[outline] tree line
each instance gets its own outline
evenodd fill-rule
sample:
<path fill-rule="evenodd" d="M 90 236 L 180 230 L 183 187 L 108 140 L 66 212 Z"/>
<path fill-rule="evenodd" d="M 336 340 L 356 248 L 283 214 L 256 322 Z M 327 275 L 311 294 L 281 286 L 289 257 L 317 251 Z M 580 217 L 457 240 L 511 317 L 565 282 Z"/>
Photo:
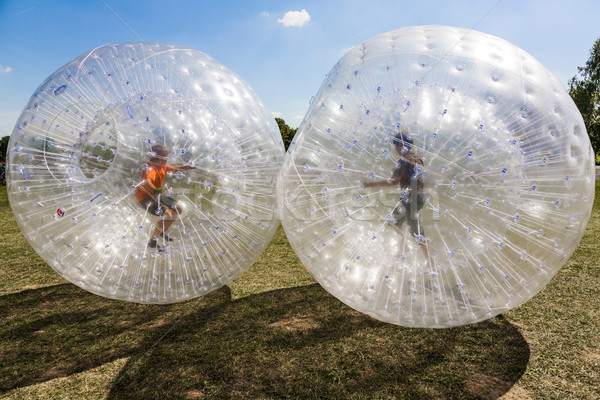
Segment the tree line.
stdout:
<path fill-rule="evenodd" d="M 598 38 L 593 45 L 588 59 L 583 67 L 578 67 L 578 74 L 569 81 L 569 93 L 582 115 L 593 148 L 596 155 L 596 164 L 600 164 L 600 59 L 600 38 Z"/>
<path fill-rule="evenodd" d="M 276 121 L 278 125 L 279 129 L 284 145 L 286 152 L 292 140 L 297 131 L 297 128 L 292 128 L 286 124 L 286 122 L 281 118 L 275 118 Z"/>

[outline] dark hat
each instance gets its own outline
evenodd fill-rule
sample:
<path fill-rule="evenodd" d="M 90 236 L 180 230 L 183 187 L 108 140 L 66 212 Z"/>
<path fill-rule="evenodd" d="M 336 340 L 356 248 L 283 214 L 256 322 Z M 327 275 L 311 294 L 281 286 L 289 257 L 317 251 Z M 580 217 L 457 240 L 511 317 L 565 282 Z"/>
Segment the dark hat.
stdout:
<path fill-rule="evenodd" d="M 399 147 L 397 146 L 402 146 L 409 150 L 412 148 L 413 143 L 413 139 L 409 136 L 409 132 L 404 129 L 395 135 L 395 136 L 393 140 L 394 146 Z"/>
<path fill-rule="evenodd" d="M 169 149 L 167 146 L 160 144 L 156 144 L 151 147 L 152 154 L 152 158 L 150 158 L 154 160 L 157 159 L 167 159 L 169 153 Z"/>

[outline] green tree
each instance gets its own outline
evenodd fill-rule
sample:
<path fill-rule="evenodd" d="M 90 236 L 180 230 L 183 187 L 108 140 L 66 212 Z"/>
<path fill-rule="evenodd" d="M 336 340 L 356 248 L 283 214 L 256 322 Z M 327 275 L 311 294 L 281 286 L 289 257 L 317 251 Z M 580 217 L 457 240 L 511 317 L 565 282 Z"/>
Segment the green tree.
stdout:
<path fill-rule="evenodd" d="M 283 119 L 279 118 L 275 118 L 276 121 L 278 125 L 284 144 L 285 149 L 287 150 L 297 130 L 297 128 L 292 128 L 287 125 Z"/>
<path fill-rule="evenodd" d="M 578 67 L 578 74 L 569 80 L 569 93 L 582 114 L 589 137 L 593 148 L 596 154 L 600 153 L 600 38 L 595 41 L 590 53 L 590 55 L 584 67 Z M 596 164 L 599 160 L 597 156 Z"/>
<path fill-rule="evenodd" d="M 10 136 L 5 136 L 0 139 L 0 163 L 3 164 L 6 162 L 7 156 L 8 143 L 10 138 Z"/>

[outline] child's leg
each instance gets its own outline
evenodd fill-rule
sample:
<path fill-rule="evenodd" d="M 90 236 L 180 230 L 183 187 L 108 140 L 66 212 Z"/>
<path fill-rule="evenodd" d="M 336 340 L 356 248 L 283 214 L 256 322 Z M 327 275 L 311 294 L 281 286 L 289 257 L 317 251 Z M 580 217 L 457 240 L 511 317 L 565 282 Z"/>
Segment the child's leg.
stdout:
<path fill-rule="evenodd" d="M 151 240 L 156 240 L 161 234 L 169 229 L 172 224 L 178 217 L 179 213 L 178 209 L 172 210 L 174 209 L 165 209 L 163 216 L 156 224 L 154 230 L 152 234 Z"/>
<path fill-rule="evenodd" d="M 415 219 L 408 217 L 408 226 L 409 224 L 411 234 L 418 239 L 418 242 L 427 264 L 432 265 L 432 262 L 429 250 L 428 242 L 425 236 L 424 231 L 421 225 L 419 215 L 418 213 Z"/>
<path fill-rule="evenodd" d="M 420 246 L 426 261 L 429 265 L 432 265 L 433 264 L 431 259 L 429 250 L 428 243 L 426 240 L 425 242 L 420 244 Z"/>
<path fill-rule="evenodd" d="M 396 258 L 400 258 L 404 255 L 406 232 L 406 225 L 403 223 L 398 223 L 394 225 L 393 226 L 394 230 L 397 232 L 399 240 L 399 246 L 397 251 Z"/>

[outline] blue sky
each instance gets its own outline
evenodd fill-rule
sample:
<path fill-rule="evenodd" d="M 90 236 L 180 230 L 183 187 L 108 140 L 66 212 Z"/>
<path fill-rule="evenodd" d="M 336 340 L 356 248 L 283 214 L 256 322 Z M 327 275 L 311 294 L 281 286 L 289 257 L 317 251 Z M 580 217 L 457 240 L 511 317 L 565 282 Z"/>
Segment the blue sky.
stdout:
<path fill-rule="evenodd" d="M 203 0 L 79 0 L 0 0 L 0 137 L 11 133 L 18 116 L 35 89 L 54 71 L 73 58 L 100 45 L 117 42 L 156 41 L 171 43 L 201 51 L 208 54 L 238 74 L 253 87 L 269 110 L 293 127 L 298 126 L 327 73 L 348 49 L 375 35 L 405 26 L 436 24 L 471 28 L 504 38 L 529 52 L 557 76 L 564 85 L 586 61 L 593 43 L 600 35 L 600 2 L 596 0 L 426 0 L 422 1 L 346 0 L 283 1 Z"/>

